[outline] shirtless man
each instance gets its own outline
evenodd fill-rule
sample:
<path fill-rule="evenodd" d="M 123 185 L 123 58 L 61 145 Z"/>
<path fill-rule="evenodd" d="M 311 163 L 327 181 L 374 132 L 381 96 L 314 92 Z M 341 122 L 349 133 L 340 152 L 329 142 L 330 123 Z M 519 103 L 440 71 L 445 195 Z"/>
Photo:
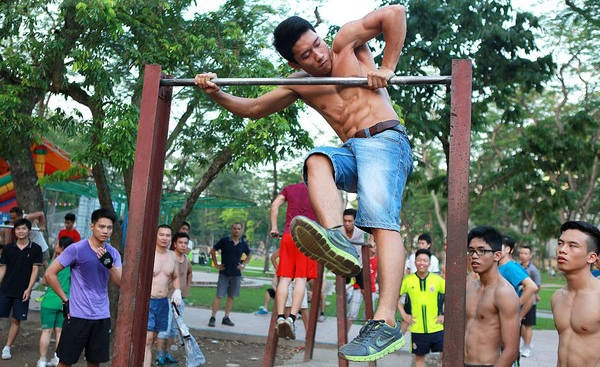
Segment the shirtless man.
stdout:
<path fill-rule="evenodd" d="M 168 249 L 171 244 L 172 229 L 168 226 L 163 224 L 158 227 L 156 242 L 153 275 L 149 311 L 144 363 L 144 367 L 150 367 L 152 364 L 152 345 L 158 332 L 167 330 L 168 326 L 168 319 L 170 304 L 172 301 L 179 307 L 182 302 L 182 298 L 178 273 L 176 269 L 176 257 L 173 251 Z M 162 365 L 166 364 L 165 355 L 157 355 L 157 364 Z M 168 299 L 169 287 L 171 283 L 174 290 L 170 300 Z"/>
<path fill-rule="evenodd" d="M 553 294 L 551 301 L 552 311 L 556 327 L 559 334 L 558 359 L 558 367 L 600 366 L 600 355 L 597 348 L 600 344 L 600 280 L 593 277 L 590 271 L 590 267 L 596 260 L 600 251 L 600 229 L 586 222 L 580 221 L 568 221 L 561 226 L 557 249 L 557 259 L 558 269 L 564 273 L 567 281 L 567 285 Z"/>
<path fill-rule="evenodd" d="M 471 279 L 467 280 L 466 297 L 466 322 L 464 359 L 465 367 L 472 366 L 483 366 L 510 367 L 517 358 L 519 351 L 519 330 L 520 326 L 519 311 L 519 299 L 510 283 L 499 273 L 498 263 L 502 255 L 502 235 L 493 228 L 483 226 L 474 228 L 469 232 L 467 254 L 470 258 L 473 271 L 479 275 L 479 279 Z"/>
<path fill-rule="evenodd" d="M 312 25 L 300 17 L 290 17 L 279 24 L 274 31 L 274 46 L 296 71 L 290 78 L 321 77 L 367 77 L 369 86 L 357 87 L 328 85 L 280 86 L 257 98 L 241 98 L 224 92 L 209 79 L 216 77 L 215 73 L 197 74 L 194 82 L 216 102 L 231 112 L 243 117 L 258 119 L 282 110 L 300 99 L 320 113 L 345 144 L 341 147 L 320 147 L 311 151 L 305 161 L 304 172 L 312 205 L 320 224 L 301 216 L 295 218 L 290 226 L 297 247 L 308 256 L 322 263 L 336 274 L 347 277 L 357 274 L 361 270 L 357 252 L 340 231 L 330 229 L 342 226 L 343 201 L 337 189 L 358 193 L 359 201 L 356 226 L 374 235 L 377 246 L 380 271 L 380 301 L 373 320 L 368 320 L 357 338 L 340 348 L 339 356 L 351 361 L 373 361 L 400 348 L 404 343 L 399 325 L 395 319 L 396 307 L 402 280 L 402 267 L 397 266 L 404 263 L 404 249 L 401 236 L 399 215 L 404 187 L 413 165 L 412 155 L 405 129 L 400 123 L 386 89 L 389 79 L 393 77 L 406 34 L 405 8 L 397 4 L 378 9 L 355 21 L 350 22 L 341 27 L 330 47 L 317 35 Z M 386 42 L 381 65 L 376 66 L 367 42 L 381 34 Z"/>

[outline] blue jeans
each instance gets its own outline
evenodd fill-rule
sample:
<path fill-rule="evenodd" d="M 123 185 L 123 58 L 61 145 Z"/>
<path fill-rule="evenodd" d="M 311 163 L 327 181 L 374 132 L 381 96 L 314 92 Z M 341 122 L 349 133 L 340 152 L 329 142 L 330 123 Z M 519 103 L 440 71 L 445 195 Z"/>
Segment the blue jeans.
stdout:
<path fill-rule="evenodd" d="M 340 147 L 318 147 L 309 152 L 304 162 L 314 154 L 326 155 L 332 163 L 334 171 L 334 179 L 338 189 L 358 194 L 358 206 L 355 224 L 360 228 L 370 233 L 373 228 L 400 231 L 400 212 L 402 201 L 402 196 L 408 176 L 412 173 L 413 163 L 412 152 L 403 125 L 366 138 L 351 138 Z M 308 186 L 306 167 L 305 163 L 304 170 L 304 179 Z"/>

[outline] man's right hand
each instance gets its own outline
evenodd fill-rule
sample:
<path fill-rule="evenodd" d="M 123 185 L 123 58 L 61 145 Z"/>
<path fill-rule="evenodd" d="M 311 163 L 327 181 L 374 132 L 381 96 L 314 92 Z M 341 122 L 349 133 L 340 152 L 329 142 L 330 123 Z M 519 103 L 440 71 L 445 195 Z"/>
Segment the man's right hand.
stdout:
<path fill-rule="evenodd" d="M 217 85 L 210 81 L 212 79 L 218 76 L 214 73 L 202 73 L 196 75 L 194 79 L 194 83 L 199 87 L 207 94 L 211 94 L 216 93 L 220 91 L 220 89 Z"/>
<path fill-rule="evenodd" d="M 62 303 L 62 309 L 63 315 L 65 319 L 69 319 L 70 317 L 70 311 L 69 304 L 69 300 L 67 300 Z"/>
<path fill-rule="evenodd" d="M 271 229 L 270 233 L 269 233 L 272 238 L 277 238 L 281 237 L 280 232 L 279 234 L 278 228 L 275 228 Z"/>

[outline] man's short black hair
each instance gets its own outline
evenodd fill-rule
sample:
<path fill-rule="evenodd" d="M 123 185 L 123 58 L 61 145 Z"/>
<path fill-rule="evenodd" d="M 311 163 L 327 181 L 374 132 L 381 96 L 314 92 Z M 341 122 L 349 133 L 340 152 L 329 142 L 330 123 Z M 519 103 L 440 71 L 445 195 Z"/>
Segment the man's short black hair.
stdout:
<path fill-rule="evenodd" d="M 58 244 L 63 250 L 65 249 L 74 242 L 72 238 L 65 236 L 64 236 L 59 239 Z"/>
<path fill-rule="evenodd" d="M 431 257 L 431 251 L 428 249 L 424 249 L 418 249 L 415 253 L 415 260 L 417 256 L 421 254 L 426 254 L 430 259 Z"/>
<path fill-rule="evenodd" d="M 510 248 L 510 254 L 513 254 L 515 247 L 515 245 L 516 241 L 512 237 L 508 235 L 504 235 L 502 238 L 502 244 Z"/>
<path fill-rule="evenodd" d="M 64 220 L 66 221 L 70 221 L 75 222 L 76 218 L 75 214 L 73 213 L 68 213 L 64 216 Z"/>
<path fill-rule="evenodd" d="M 111 209 L 105 208 L 100 208 L 92 212 L 91 217 L 91 223 L 94 224 L 101 218 L 105 218 L 111 220 L 114 225 L 117 221 L 117 217 L 115 213 Z"/>
<path fill-rule="evenodd" d="M 297 62 L 294 58 L 292 50 L 293 47 L 300 37 L 307 31 L 315 31 L 314 27 L 306 20 L 297 16 L 291 16 L 280 23 L 275 29 L 273 34 L 274 36 L 274 40 L 273 44 L 282 57 L 291 62 Z"/>
<path fill-rule="evenodd" d="M 191 228 L 191 226 L 189 222 L 185 221 L 183 221 L 180 226 L 180 228 L 185 225 L 186 226 L 189 228 Z"/>
<path fill-rule="evenodd" d="M 16 219 L 13 225 L 14 230 L 15 229 L 20 226 L 24 225 L 27 226 L 28 230 L 31 230 L 32 226 L 32 222 L 25 218 L 18 218 L 20 219 Z"/>
<path fill-rule="evenodd" d="M 417 240 L 419 241 L 423 240 L 427 242 L 430 246 L 432 243 L 432 239 L 429 233 L 422 233 L 418 238 Z"/>
<path fill-rule="evenodd" d="M 159 225 L 158 225 L 157 229 L 164 228 L 166 228 L 170 230 L 172 234 L 173 230 L 172 227 L 170 225 L 166 224 L 161 224 Z"/>
<path fill-rule="evenodd" d="M 588 236 L 589 240 L 587 244 L 588 246 L 588 251 L 593 251 L 597 254 L 600 254 L 600 230 L 595 226 L 587 222 L 583 221 L 567 221 L 561 225 L 560 230 L 561 235 L 565 231 L 570 229 L 574 229 L 583 232 Z"/>
<path fill-rule="evenodd" d="M 190 238 L 188 234 L 184 232 L 178 232 L 173 236 L 172 241 L 174 243 L 180 238 L 187 238 L 189 240 Z"/>
<path fill-rule="evenodd" d="M 468 238 L 467 247 L 471 240 L 475 238 L 479 238 L 491 246 L 492 251 L 502 251 L 502 235 L 495 228 L 488 226 L 479 226 L 472 229 L 468 234 Z"/>
<path fill-rule="evenodd" d="M 353 216 L 354 220 L 355 218 L 356 220 L 357 210 L 353 208 L 348 208 L 344 210 L 343 215 L 344 216 L 349 215 Z"/>

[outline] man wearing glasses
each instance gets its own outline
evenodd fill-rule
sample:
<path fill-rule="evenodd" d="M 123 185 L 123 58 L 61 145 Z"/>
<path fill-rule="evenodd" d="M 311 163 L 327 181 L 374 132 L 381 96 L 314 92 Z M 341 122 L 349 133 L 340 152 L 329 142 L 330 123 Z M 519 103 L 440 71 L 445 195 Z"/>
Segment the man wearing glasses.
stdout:
<path fill-rule="evenodd" d="M 519 351 L 519 330 L 520 326 L 519 311 L 519 300 L 510 283 L 503 278 L 498 269 L 498 263 L 502 255 L 502 235 L 492 227 L 481 226 L 471 230 L 468 235 L 467 255 L 473 271 L 479 275 L 479 279 L 472 279 L 468 281 L 466 289 L 466 320 L 464 362 L 466 366 L 504 366 L 509 367 L 517 359 Z"/>

